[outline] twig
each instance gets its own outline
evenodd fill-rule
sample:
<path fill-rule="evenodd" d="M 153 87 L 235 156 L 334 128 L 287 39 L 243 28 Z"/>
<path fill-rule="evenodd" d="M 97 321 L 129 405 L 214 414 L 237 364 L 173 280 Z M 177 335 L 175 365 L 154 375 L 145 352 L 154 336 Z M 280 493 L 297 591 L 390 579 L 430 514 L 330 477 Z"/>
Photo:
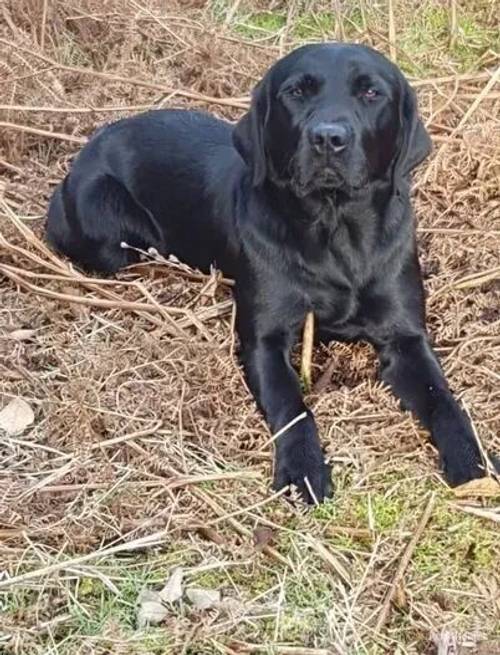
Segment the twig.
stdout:
<path fill-rule="evenodd" d="M 73 458 L 65 464 L 37 482 L 28 488 L 17 497 L 16 502 L 22 502 L 26 498 L 36 492 L 39 492 L 53 483 L 59 480 L 69 473 L 77 464 L 77 460 Z"/>
<path fill-rule="evenodd" d="M 450 283 L 438 289 L 430 295 L 428 300 L 431 301 L 444 292 L 453 289 L 471 288 L 476 287 L 493 280 L 500 278 L 500 267 L 496 267 L 481 272 L 464 277 L 455 282 Z"/>
<path fill-rule="evenodd" d="M 355 538 L 360 538 L 373 539 L 373 531 L 368 528 L 357 528 L 348 526 L 328 525 L 325 529 L 325 533 L 330 536 L 344 535 Z"/>
<path fill-rule="evenodd" d="M 402 581 L 406 569 L 413 555 L 415 549 L 430 519 L 433 510 L 435 499 L 435 493 L 433 492 L 430 497 L 416 529 L 406 548 L 398 566 L 396 573 L 394 577 L 389 591 L 386 596 L 375 627 L 375 633 L 379 633 L 386 623 L 388 619 L 392 602 L 396 593 L 398 587 Z"/>
<path fill-rule="evenodd" d="M 301 361 L 301 378 L 306 391 L 309 391 L 311 387 L 312 377 L 311 373 L 313 349 L 314 331 L 314 316 L 313 312 L 307 312 L 303 333 L 303 337 Z"/>
<path fill-rule="evenodd" d="M 0 128 L 9 129 L 23 132 L 40 136 L 44 136 L 60 140 L 76 143 L 82 145 L 87 143 L 88 139 L 85 137 L 80 137 L 63 133 L 49 131 L 25 125 L 17 124 L 8 122 L 0 121 Z"/>
<path fill-rule="evenodd" d="M 476 507 L 468 505 L 462 505 L 458 504 L 450 503 L 450 507 L 478 517 L 500 523 L 500 507 L 496 508 L 486 508 Z"/>
<path fill-rule="evenodd" d="M 38 106 L 34 105 L 0 104 L 0 111 L 12 111 L 36 113 L 44 112 L 51 113 L 76 114 L 88 114 L 127 111 L 139 111 L 148 109 L 155 106 L 155 103 L 147 103 L 149 104 L 125 105 L 123 106 L 117 105 L 97 107 L 60 107 L 49 105 L 42 105 Z"/>
<path fill-rule="evenodd" d="M 258 502 L 254 504 L 224 515 L 220 516 L 205 523 L 205 526 L 210 526 L 225 521 L 230 518 L 253 511 L 257 508 L 267 504 L 278 498 L 288 491 L 288 487 L 285 487 L 280 490 Z"/>
<path fill-rule="evenodd" d="M 277 655 L 332 655 L 332 651 L 328 649 L 318 648 L 309 648 L 301 646 L 288 646 L 270 643 L 260 644 L 253 644 L 237 641 L 233 641 L 229 644 L 238 649 L 237 652 L 250 653 L 260 653 L 271 652 Z"/>
<path fill-rule="evenodd" d="M 43 6 L 41 23 L 40 34 L 40 48 L 42 51 L 44 50 L 45 42 L 46 23 L 47 19 L 48 0 L 43 0 Z"/>
<path fill-rule="evenodd" d="M 258 471 L 246 470 L 237 471 L 222 473 L 218 473 L 194 476 L 181 476 L 178 478 L 171 481 L 167 482 L 167 486 L 172 489 L 175 489 L 187 486 L 222 480 L 241 479 L 261 479 L 261 475 Z"/>
<path fill-rule="evenodd" d="M 312 499 L 315 506 L 319 506 L 320 504 L 312 486 L 307 476 L 304 476 L 304 482 L 308 492 L 310 495 Z"/>
<path fill-rule="evenodd" d="M 468 416 L 475 440 L 481 455 L 483 461 L 483 465 L 485 469 L 485 476 L 489 476 L 493 478 L 498 482 L 498 474 L 485 448 L 484 447 L 480 438 L 474 421 L 469 408 L 467 404 L 462 400 L 462 405 L 465 411 Z"/>
<path fill-rule="evenodd" d="M 420 79 L 416 78 L 410 78 L 412 86 L 416 88 L 429 85 L 434 86 L 440 84 L 473 81 L 481 81 L 490 79 L 492 73 L 486 72 L 481 73 L 452 75 L 447 76 L 428 78 L 424 78 Z"/>
<path fill-rule="evenodd" d="M 267 449 L 267 447 L 297 423 L 307 417 L 307 412 L 302 412 L 302 413 L 293 418 L 292 420 L 279 430 L 266 441 L 258 451 L 259 453 Z"/>
<path fill-rule="evenodd" d="M 325 547 L 323 543 L 309 534 L 304 534 L 304 540 L 333 571 L 336 574 L 349 586 L 351 587 L 352 585 L 349 573 L 343 564 Z"/>
<path fill-rule="evenodd" d="M 250 470 L 241 471 L 192 476 L 181 476 L 170 479 L 136 480 L 126 481 L 120 482 L 120 486 L 124 487 L 143 488 L 163 488 L 172 490 L 189 486 L 222 480 L 239 479 L 261 479 L 260 473 Z M 104 489 L 109 489 L 110 485 L 108 482 L 98 483 L 87 482 L 85 483 L 73 483 L 45 486 L 39 489 L 39 493 L 68 493 L 84 491 L 92 491 Z"/>
<path fill-rule="evenodd" d="M 477 229 L 455 228 L 433 228 L 417 227 L 417 233 L 444 234 L 451 234 L 463 236 L 475 235 L 478 236 L 500 236 L 500 230 L 487 230 Z"/>
<path fill-rule="evenodd" d="M 396 44 L 396 33 L 394 13 L 394 9 L 393 0 L 388 0 L 388 9 L 389 31 L 389 49 L 390 59 L 395 63 L 397 59 Z"/>
<path fill-rule="evenodd" d="M 110 556 L 120 552 L 131 551 L 157 545 L 163 543 L 169 532 L 168 528 L 160 531 L 132 541 L 111 547 L 98 550 L 91 553 L 56 563 L 6 579 L 0 580 L 0 589 L 8 588 L 25 582 L 56 573 L 62 570 L 90 561 Z"/>
<path fill-rule="evenodd" d="M 450 50 L 454 46 L 457 36 L 458 31 L 457 28 L 458 23 L 457 22 L 457 4 L 456 0 L 450 0 L 450 35 L 449 44 Z"/>
<path fill-rule="evenodd" d="M 139 253 L 148 258 L 150 261 L 136 263 L 129 266 L 128 270 L 134 270 L 150 266 L 154 263 L 170 268 L 184 276 L 194 280 L 212 280 L 212 274 L 206 274 L 191 268 L 186 264 L 166 258 L 162 255 L 154 248 L 149 248 L 147 251 L 122 242 L 122 247 L 130 249 Z M 234 286 L 234 280 L 222 276 L 222 271 L 216 282 L 218 283 L 232 287 Z"/>
<path fill-rule="evenodd" d="M 23 174 L 23 170 L 20 168 L 2 158 L 0 158 L 0 166 L 2 166 L 8 170 L 9 170 L 18 174 L 21 175 Z"/>
<path fill-rule="evenodd" d="M 339 0 L 334 0 L 333 4 L 335 9 L 336 24 L 336 28 L 338 28 L 338 33 L 341 41 L 345 41 L 346 37 L 343 20 L 342 16 L 341 5 Z"/>
<path fill-rule="evenodd" d="M 102 449 L 136 439 L 137 438 L 141 438 L 155 433 L 162 425 L 164 423 L 160 420 L 152 426 L 148 428 L 112 438 L 102 441 L 96 443 L 91 446 L 90 450 Z"/>

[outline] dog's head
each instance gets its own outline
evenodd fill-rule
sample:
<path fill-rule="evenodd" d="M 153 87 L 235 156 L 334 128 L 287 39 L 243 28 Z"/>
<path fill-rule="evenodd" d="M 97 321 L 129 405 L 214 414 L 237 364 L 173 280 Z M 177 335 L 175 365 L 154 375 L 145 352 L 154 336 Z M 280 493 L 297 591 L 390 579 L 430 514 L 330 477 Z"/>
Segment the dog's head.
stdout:
<path fill-rule="evenodd" d="M 403 180 L 430 152 L 430 139 L 418 116 L 414 93 L 398 68 L 382 55 L 367 46 L 348 44 L 316 44 L 299 48 L 274 64 L 254 91 L 250 110 L 234 128 L 234 145 L 252 171 L 253 184 L 258 187 L 267 179 L 277 184 L 288 185 L 298 196 L 338 189 L 348 194 L 377 179 Z"/>

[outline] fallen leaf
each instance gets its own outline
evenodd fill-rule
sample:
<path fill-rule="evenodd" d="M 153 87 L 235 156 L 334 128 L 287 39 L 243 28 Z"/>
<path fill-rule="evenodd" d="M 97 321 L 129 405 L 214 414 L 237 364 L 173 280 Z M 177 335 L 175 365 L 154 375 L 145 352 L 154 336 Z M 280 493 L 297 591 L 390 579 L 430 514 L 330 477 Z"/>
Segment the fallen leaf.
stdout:
<path fill-rule="evenodd" d="M 225 545 L 225 541 L 223 537 L 215 530 L 209 527 L 205 526 L 198 526 L 196 531 L 205 538 L 219 545 Z"/>
<path fill-rule="evenodd" d="M 165 603 L 173 603 L 181 599 L 183 591 L 182 586 L 184 571 L 182 567 L 177 567 L 172 572 L 165 586 L 159 593 L 160 600 Z"/>
<path fill-rule="evenodd" d="M 22 433 L 26 428 L 34 422 L 34 414 L 29 404 L 21 398 L 15 398 L 0 411 L 0 429 L 4 430 L 7 435 L 11 436 Z"/>
<path fill-rule="evenodd" d="M 482 477 L 484 478 L 474 479 L 459 486 L 453 489 L 454 495 L 459 498 L 474 496 L 485 497 L 491 497 L 500 495 L 500 484 L 494 479 L 490 477 Z"/>
<path fill-rule="evenodd" d="M 256 527 L 253 533 L 254 542 L 255 546 L 258 551 L 262 551 L 265 546 L 272 544 L 274 538 L 274 534 L 271 528 L 267 527 Z"/>
<path fill-rule="evenodd" d="M 33 329 L 25 329 L 17 329 L 10 332 L 9 335 L 10 338 L 19 341 L 27 341 L 32 340 L 37 331 Z"/>
<path fill-rule="evenodd" d="M 221 593 L 217 590 L 198 588 L 190 588 L 186 590 L 186 595 L 196 609 L 203 610 L 209 609 L 219 604 L 221 600 Z"/>
<path fill-rule="evenodd" d="M 160 593 L 149 590 L 143 590 L 140 595 L 138 600 L 139 606 L 137 614 L 137 624 L 138 628 L 142 628 L 148 625 L 156 625 L 162 622 L 166 617 L 168 613 L 168 609 L 164 605 L 161 600 Z"/>

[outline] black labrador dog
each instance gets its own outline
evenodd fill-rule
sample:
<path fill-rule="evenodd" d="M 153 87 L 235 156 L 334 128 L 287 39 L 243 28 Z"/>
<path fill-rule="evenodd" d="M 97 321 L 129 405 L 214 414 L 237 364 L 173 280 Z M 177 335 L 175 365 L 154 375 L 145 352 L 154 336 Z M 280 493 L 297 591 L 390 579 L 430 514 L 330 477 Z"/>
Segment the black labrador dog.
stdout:
<path fill-rule="evenodd" d="M 431 433 L 446 478 L 453 486 L 483 475 L 481 456 L 471 426 L 449 389 L 426 333 L 423 292 L 409 192 L 410 173 L 430 152 L 430 140 L 418 115 L 414 94 L 399 69 L 375 50 L 354 44 L 317 44 L 301 47 L 274 64 L 254 90 L 250 111 L 234 126 L 198 111 L 171 110 L 151 111 L 101 128 L 77 156 L 68 175 L 55 190 L 48 213 L 47 237 L 54 247 L 85 268 L 108 274 L 137 260 L 137 253 L 120 247 L 122 241 L 142 249 L 153 247 L 166 256 L 170 254 L 205 272 L 213 265 L 234 279 L 241 357 L 248 383 L 274 434 L 303 412 L 307 414 L 277 438 L 274 484 L 277 489 L 293 483 L 307 501 L 321 501 L 331 493 L 331 472 L 324 460 L 313 415 L 304 404 L 299 380 L 288 357 L 308 311 L 314 312 L 321 340 L 368 340 L 380 356 L 382 378 Z"/>

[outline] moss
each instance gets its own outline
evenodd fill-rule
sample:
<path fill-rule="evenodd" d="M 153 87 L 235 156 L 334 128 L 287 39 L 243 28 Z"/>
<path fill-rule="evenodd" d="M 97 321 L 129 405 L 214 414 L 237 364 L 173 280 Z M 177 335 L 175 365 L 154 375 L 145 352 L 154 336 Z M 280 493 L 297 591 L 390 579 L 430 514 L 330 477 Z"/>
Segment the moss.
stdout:
<path fill-rule="evenodd" d="M 388 497 L 381 493 L 375 493 L 370 495 L 370 502 L 367 497 L 360 498 L 360 501 L 354 509 L 355 515 L 360 522 L 366 526 L 369 526 L 370 512 L 373 520 L 375 532 L 387 532 L 396 528 L 400 522 L 406 515 L 406 510 L 408 506 L 407 499 L 399 495 L 394 494 Z"/>
<path fill-rule="evenodd" d="M 267 35 L 276 34 L 286 23 L 286 14 L 279 12 L 263 11 L 250 14 L 240 19 L 234 24 L 235 31 L 248 38 L 258 38 Z"/>
<path fill-rule="evenodd" d="M 334 40 L 337 28 L 337 17 L 333 11 L 307 11 L 299 14 L 290 28 L 290 35 L 298 41 L 305 41 Z M 270 35 L 276 34 L 286 25 L 287 19 L 286 13 L 278 11 L 262 11 L 238 17 L 235 22 L 235 30 L 249 38 L 259 38 L 266 34 Z M 344 30 L 347 37 L 358 34 L 363 24 L 363 18 L 359 9 L 353 8 L 343 19 Z"/>
<path fill-rule="evenodd" d="M 293 28 L 293 36 L 302 40 L 319 40 L 325 37 L 332 38 L 335 33 L 336 21 L 334 13 L 326 11 L 327 12 L 309 13 L 301 14 L 297 19 Z"/>
<path fill-rule="evenodd" d="M 317 520 L 325 522 L 328 521 L 337 520 L 341 513 L 341 508 L 340 504 L 336 498 L 332 498 L 327 500 L 323 503 L 314 507 L 312 511 L 312 517 Z"/>
<path fill-rule="evenodd" d="M 493 532 L 481 522 L 472 517 L 462 516 L 450 510 L 447 502 L 444 499 L 437 503 L 433 514 L 431 528 L 427 530 L 420 542 L 417 546 L 413 558 L 413 567 L 418 574 L 425 576 L 437 575 L 432 585 L 436 588 L 445 584 L 468 584 L 471 574 L 492 571 L 499 559 L 499 550 L 497 540 Z"/>

